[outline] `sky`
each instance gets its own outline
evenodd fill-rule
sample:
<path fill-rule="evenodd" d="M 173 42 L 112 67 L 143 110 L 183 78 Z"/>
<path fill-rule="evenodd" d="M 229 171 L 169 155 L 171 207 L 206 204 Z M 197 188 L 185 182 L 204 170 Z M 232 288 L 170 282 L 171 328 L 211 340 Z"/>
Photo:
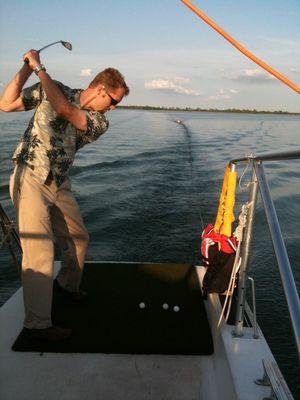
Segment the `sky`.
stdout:
<path fill-rule="evenodd" d="M 118 68 L 125 77 L 131 91 L 129 96 L 123 101 L 123 105 L 138 105 L 225 109 L 229 108 L 300 112 L 300 96 L 290 88 L 274 78 L 240 53 L 193 13 L 179 0 L 113 0 L 109 1 L 97 0 L 74 1 L 68 0 L 0 0 L 0 92 L 22 65 L 22 55 L 31 48 L 38 49 L 49 43 L 59 40 L 70 41 L 73 46 L 72 53 L 60 46 L 54 46 L 41 53 L 41 59 L 51 77 L 72 87 L 86 88 L 95 74 L 109 66 Z M 207 1 L 193 0 L 192 3 L 219 25 L 236 40 L 261 59 L 300 87 L 300 0 L 211 0 Z M 36 83 L 37 77 L 33 76 L 26 85 Z"/>

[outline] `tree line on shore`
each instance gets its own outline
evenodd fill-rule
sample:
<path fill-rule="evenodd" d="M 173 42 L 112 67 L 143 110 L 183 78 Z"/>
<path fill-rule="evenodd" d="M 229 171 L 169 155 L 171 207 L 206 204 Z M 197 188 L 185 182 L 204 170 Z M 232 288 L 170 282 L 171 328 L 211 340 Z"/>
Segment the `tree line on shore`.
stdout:
<path fill-rule="evenodd" d="M 241 113 L 264 114 L 269 114 L 300 115 L 300 113 L 283 111 L 279 110 L 275 111 L 268 111 L 252 109 L 237 109 L 233 108 L 223 109 L 217 109 L 211 108 L 207 109 L 186 107 L 185 108 L 177 107 L 166 107 L 152 106 L 144 105 L 146 106 L 132 105 L 127 106 L 123 105 L 118 107 L 119 109 L 123 109 L 146 110 L 168 111 L 187 112 L 209 112 L 232 113 Z"/>

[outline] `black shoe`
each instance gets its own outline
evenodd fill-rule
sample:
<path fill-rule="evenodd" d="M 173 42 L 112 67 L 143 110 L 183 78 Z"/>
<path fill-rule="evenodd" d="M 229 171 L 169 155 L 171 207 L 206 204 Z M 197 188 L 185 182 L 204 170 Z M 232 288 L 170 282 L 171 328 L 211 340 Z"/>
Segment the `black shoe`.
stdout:
<path fill-rule="evenodd" d="M 53 282 L 53 290 L 55 293 L 68 299 L 71 300 L 79 302 L 85 301 L 88 297 L 88 295 L 85 291 L 81 290 L 80 290 L 77 292 L 71 292 L 61 287 L 59 283 L 58 282 L 57 277 Z"/>
<path fill-rule="evenodd" d="M 36 339 L 47 342 L 56 342 L 68 339 L 71 335 L 72 334 L 72 330 L 71 329 L 67 329 L 54 326 L 52 326 L 47 328 L 41 329 L 33 329 L 25 328 L 23 329 L 26 336 L 30 338 L 31 339 Z"/>

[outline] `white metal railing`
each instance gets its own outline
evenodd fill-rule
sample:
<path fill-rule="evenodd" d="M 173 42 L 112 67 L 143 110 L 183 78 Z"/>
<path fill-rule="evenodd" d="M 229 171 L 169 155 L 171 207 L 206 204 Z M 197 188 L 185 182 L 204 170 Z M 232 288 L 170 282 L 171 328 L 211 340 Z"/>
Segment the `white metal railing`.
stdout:
<path fill-rule="evenodd" d="M 262 361 L 264 371 L 264 375 L 261 379 L 256 379 L 255 382 L 257 385 L 270 387 L 271 390 L 270 397 L 265 398 L 264 400 L 293 400 L 293 397 L 279 369 L 275 362 L 270 362 L 264 359 Z"/>
<path fill-rule="evenodd" d="M 263 208 L 265 212 L 273 246 L 287 303 L 298 353 L 300 357 L 300 301 L 288 256 L 274 205 L 263 166 L 263 162 L 296 159 L 300 159 L 300 150 L 286 152 L 270 153 L 259 155 L 250 155 L 243 158 L 231 160 L 230 164 L 234 170 L 236 164 L 245 162 L 252 163 L 252 177 L 250 186 L 248 219 L 241 251 L 242 262 L 240 268 L 238 291 L 238 298 L 234 336 L 243 336 L 243 327 L 245 304 L 247 274 L 246 274 L 249 257 L 249 251 L 252 238 L 253 225 L 254 221 L 254 213 L 257 197 L 258 189 L 259 189 L 262 201 Z"/>

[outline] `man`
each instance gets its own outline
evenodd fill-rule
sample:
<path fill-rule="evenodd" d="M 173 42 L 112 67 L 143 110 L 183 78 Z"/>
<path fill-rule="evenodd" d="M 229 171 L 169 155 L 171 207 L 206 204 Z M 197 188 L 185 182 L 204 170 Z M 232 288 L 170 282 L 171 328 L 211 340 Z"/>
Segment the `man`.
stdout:
<path fill-rule="evenodd" d="M 109 68 L 99 73 L 85 90 L 71 89 L 59 82 L 53 81 L 40 61 L 39 52 L 31 50 L 23 56 L 25 64 L 5 89 L 0 99 L 0 110 L 8 112 L 36 109 L 22 138 L 15 151 L 13 157 L 15 168 L 10 180 L 10 193 L 17 213 L 19 230 L 23 253 L 22 266 L 22 277 L 25 312 L 24 328 L 29 336 L 48 341 L 57 341 L 65 339 L 70 336 L 71 330 L 53 326 L 51 320 L 54 250 L 53 237 L 55 236 L 62 250 L 62 266 L 54 283 L 57 290 L 74 300 L 80 301 L 87 295 L 79 289 L 88 241 L 88 234 L 79 211 L 78 205 L 71 192 L 68 172 L 73 162 L 76 151 L 85 145 L 95 140 L 107 130 L 108 122 L 104 115 L 106 111 L 114 109 L 129 92 L 123 77 L 117 69 Z M 22 90 L 24 85 L 34 70 L 40 82 Z"/>

